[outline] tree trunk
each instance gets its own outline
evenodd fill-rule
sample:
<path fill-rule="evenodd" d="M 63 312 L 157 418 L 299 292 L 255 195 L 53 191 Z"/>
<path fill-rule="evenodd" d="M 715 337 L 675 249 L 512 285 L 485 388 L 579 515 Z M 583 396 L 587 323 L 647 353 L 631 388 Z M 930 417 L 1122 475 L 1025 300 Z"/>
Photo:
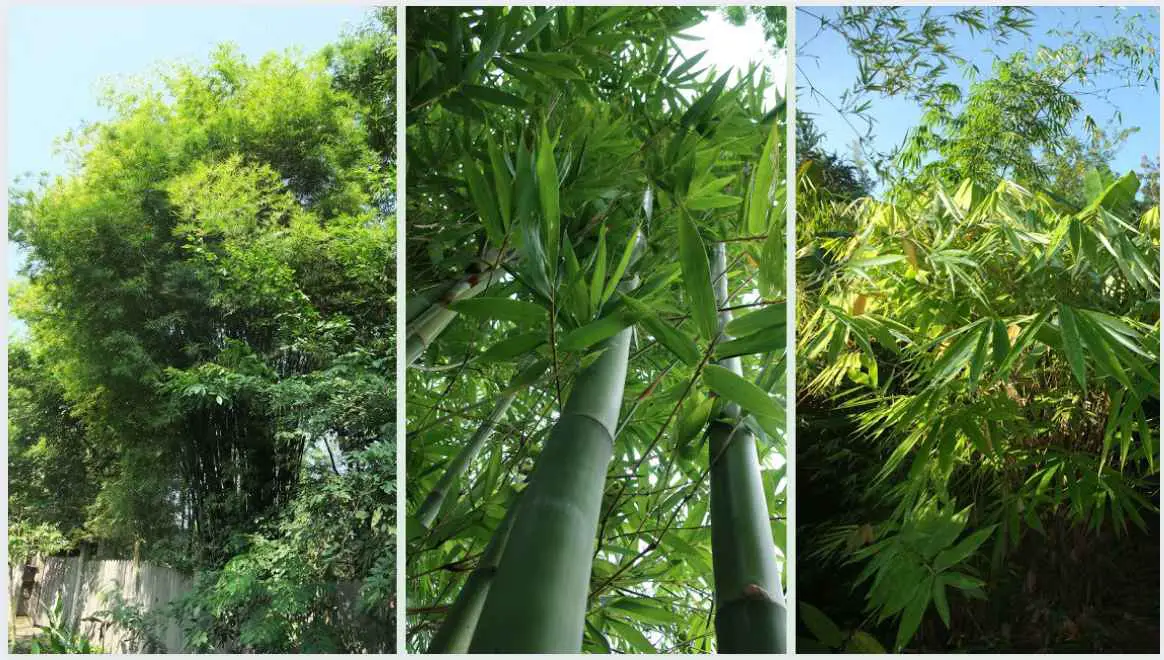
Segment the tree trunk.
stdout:
<path fill-rule="evenodd" d="M 427 653 L 467 653 L 492 583 L 512 529 L 520 499 L 520 493 L 510 507 L 486 548 L 476 567 L 468 577 L 457 598 L 450 608 L 445 619 L 429 646 Z"/>
<path fill-rule="evenodd" d="M 786 648 L 785 611 L 780 575 L 754 436 L 742 423 L 741 411 L 735 403 L 724 403 L 719 416 L 708 425 L 709 443 L 713 571 L 715 580 L 717 651 L 723 653 L 784 653 Z M 719 308 L 728 307 L 728 293 L 725 250 L 722 243 L 716 243 L 712 252 L 713 287 Z M 720 365 L 742 376 L 740 357 L 721 360 Z M 732 316 L 731 311 L 720 311 L 719 324 L 721 335 Z"/>
<path fill-rule="evenodd" d="M 611 458 L 624 387 L 632 331 L 629 327 L 604 343 L 602 356 L 580 374 L 532 474 L 470 648 L 472 652 L 558 652 L 579 653 L 581 649 L 593 555 L 607 468 Z"/>

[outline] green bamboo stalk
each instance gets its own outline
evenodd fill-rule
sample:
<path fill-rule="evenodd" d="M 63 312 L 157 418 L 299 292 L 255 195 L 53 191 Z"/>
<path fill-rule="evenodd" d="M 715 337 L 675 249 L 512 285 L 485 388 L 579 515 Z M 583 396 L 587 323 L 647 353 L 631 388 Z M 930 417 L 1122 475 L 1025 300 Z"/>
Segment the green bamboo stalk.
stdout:
<path fill-rule="evenodd" d="M 726 402 L 718 417 L 708 425 L 709 444 L 713 572 L 715 580 L 717 651 L 725 653 L 785 653 L 786 628 L 784 599 L 756 446 L 752 433 L 743 425 L 739 405 Z M 713 288 L 719 309 L 729 306 L 725 251 L 722 242 L 712 247 Z M 741 358 L 735 357 L 719 361 L 720 365 L 742 376 Z M 719 316 L 720 341 L 728 339 L 724 329 L 733 316 L 730 311 L 720 311 Z"/>
<path fill-rule="evenodd" d="M 613 453 L 613 444 L 624 388 L 632 329 L 627 328 L 604 343 L 601 356 L 578 375 L 574 387 L 534 469 L 470 647 L 471 652 L 560 652 L 579 653 L 581 649 L 594 547 L 607 468 Z"/>
<path fill-rule="evenodd" d="M 427 529 L 435 519 L 449 492 L 466 471 L 518 395 L 518 388 L 511 388 L 499 398 L 489 417 L 482 423 L 469 441 L 458 453 L 449 464 L 441 478 L 417 510 L 415 515 L 420 525 Z"/>
<path fill-rule="evenodd" d="M 427 653 L 467 653 L 492 583 L 512 529 L 520 501 L 520 493 L 508 510 L 486 547 L 477 565 L 467 579 L 428 648 Z"/>
<path fill-rule="evenodd" d="M 493 283 L 504 277 L 504 271 L 499 263 L 480 273 L 469 273 L 450 287 L 440 299 L 418 314 L 406 326 L 406 366 L 412 364 L 456 317 L 458 313 L 448 308 L 451 303 L 475 297 Z"/>

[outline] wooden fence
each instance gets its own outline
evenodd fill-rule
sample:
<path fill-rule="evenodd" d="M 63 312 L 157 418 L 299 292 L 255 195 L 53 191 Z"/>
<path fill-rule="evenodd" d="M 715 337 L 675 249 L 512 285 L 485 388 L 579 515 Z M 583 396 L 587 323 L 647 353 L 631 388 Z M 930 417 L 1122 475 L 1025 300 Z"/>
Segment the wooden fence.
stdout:
<path fill-rule="evenodd" d="M 81 557 L 51 557 L 41 561 L 35 584 L 25 608 L 34 625 L 45 625 L 59 598 L 64 620 L 83 631 L 90 640 L 111 652 L 133 652 L 126 631 L 106 623 L 107 617 L 98 617 L 99 613 L 110 608 L 116 601 L 116 593 L 126 604 L 139 606 L 146 612 L 158 610 L 190 590 L 192 579 L 170 568 L 129 560 L 86 560 Z M 169 621 L 159 635 L 166 652 L 180 652 L 184 650 L 182 632 L 176 624 Z"/>
<path fill-rule="evenodd" d="M 130 560 L 94 560 L 81 557 L 50 557 L 39 562 L 34 586 L 20 607 L 32 620 L 33 625 L 46 625 L 56 602 L 60 600 L 63 619 L 82 631 L 89 639 L 107 652 L 128 653 L 140 651 L 129 637 L 128 631 L 109 624 L 107 615 L 98 616 L 113 606 L 118 594 L 125 604 L 137 606 L 146 613 L 158 611 L 191 590 L 192 578 L 168 567 Z M 392 653 L 392 622 L 377 619 L 358 611 L 360 584 L 353 582 L 335 584 L 340 607 L 327 617 L 346 647 L 374 653 Z M 166 653 L 186 653 L 182 630 L 173 620 L 167 617 L 159 639 Z M 10 571 L 10 586 L 19 590 L 20 570 Z"/>

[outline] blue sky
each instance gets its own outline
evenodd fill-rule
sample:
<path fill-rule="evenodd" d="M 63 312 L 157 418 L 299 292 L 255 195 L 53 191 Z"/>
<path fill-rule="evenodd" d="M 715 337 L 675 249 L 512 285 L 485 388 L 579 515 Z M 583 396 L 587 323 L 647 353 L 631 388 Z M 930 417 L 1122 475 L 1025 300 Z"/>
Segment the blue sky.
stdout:
<path fill-rule="evenodd" d="M 805 85 L 805 79 L 835 102 L 842 91 L 857 81 L 857 68 L 842 39 L 829 30 L 809 42 L 820 22 L 800 9 L 796 18 L 798 83 L 797 112 L 812 114 L 819 130 L 824 134 L 826 148 L 848 157 L 858 134 L 825 102 L 812 98 Z M 972 38 L 963 30 L 958 32 L 951 49 L 977 65 L 983 76 L 989 74 L 993 60 L 992 49 L 1001 57 L 1042 44 L 1058 45 L 1045 34 L 1052 28 L 1068 28 L 1077 21 L 1087 28 L 1105 34 L 1117 29 L 1112 20 L 1117 9 L 1109 7 L 1037 7 L 1029 39 L 1018 37 L 1001 46 L 994 46 L 985 38 Z M 1160 136 L 1160 94 L 1149 84 L 1146 88 L 1114 91 L 1109 100 L 1122 112 L 1122 126 L 1139 126 L 1142 131 L 1130 137 L 1116 155 L 1114 169 L 1118 171 L 1139 170 L 1141 155 L 1158 156 Z M 904 100 L 874 97 L 870 115 L 876 120 L 873 143 L 866 148 L 871 152 L 887 152 L 902 142 L 907 130 L 917 125 L 922 113 L 916 105 Z M 1114 117 L 1115 109 L 1100 99 L 1084 97 L 1081 117 L 1089 113 L 1102 128 Z M 1153 7 L 1126 11 L 1146 14 L 1158 49 L 1160 42 L 1158 13 Z M 824 7 L 805 7 L 807 11 L 823 16 L 836 16 L 838 9 Z M 966 92 L 967 82 L 956 67 L 948 75 Z M 1117 84 L 1115 79 L 1093 81 L 1101 88 Z M 864 131 L 863 122 L 853 121 L 857 128 Z"/>
<path fill-rule="evenodd" d="M 361 22 L 370 8 L 350 5 L 254 6 L 167 6 L 102 8 L 78 7 L 40 7 L 28 5 L 8 8 L 7 37 L 7 174 L 10 182 L 23 173 L 63 174 L 66 164 L 62 156 L 54 154 L 53 141 L 71 128 L 109 117 L 97 101 L 103 80 L 149 74 L 156 65 L 169 61 L 204 62 L 217 44 L 232 41 L 247 58 L 257 58 L 268 52 L 299 48 L 306 55 L 335 40 L 346 26 Z M 7 273 L 14 275 L 20 257 L 9 243 Z"/>

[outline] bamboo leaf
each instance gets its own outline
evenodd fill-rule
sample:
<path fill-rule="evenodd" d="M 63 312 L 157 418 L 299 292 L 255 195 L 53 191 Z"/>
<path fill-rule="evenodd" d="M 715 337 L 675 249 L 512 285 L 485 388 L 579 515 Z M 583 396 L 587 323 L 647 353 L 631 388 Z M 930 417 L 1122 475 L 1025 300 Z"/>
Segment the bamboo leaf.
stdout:
<path fill-rule="evenodd" d="M 1059 318 L 1064 350 L 1066 351 L 1069 364 L 1073 373 L 1083 389 L 1086 391 L 1086 367 L 1084 359 L 1082 343 L 1077 326 L 1074 313 L 1070 307 L 1060 304 L 1059 309 Z"/>
<path fill-rule="evenodd" d="M 547 125 L 544 121 L 541 126 L 536 159 L 536 168 L 539 196 L 541 204 L 545 234 L 547 263 L 552 280 L 556 278 L 560 236 L 559 185 L 557 167 L 553 152 L 554 146 L 549 137 Z"/>
<path fill-rule="evenodd" d="M 948 630 L 950 626 L 950 615 L 949 606 L 945 590 L 945 583 L 940 576 L 934 580 L 933 600 L 936 610 Z"/>
<path fill-rule="evenodd" d="M 1010 350 L 1010 344 L 1006 324 L 1000 319 L 993 319 L 992 323 L 993 335 L 992 343 L 993 361 L 999 370 Z"/>
<path fill-rule="evenodd" d="M 731 207 L 738 205 L 742 200 L 740 197 L 722 194 L 711 193 L 689 198 L 687 201 L 687 207 L 692 210 L 710 210 Z"/>
<path fill-rule="evenodd" d="M 484 320 L 506 320 L 521 324 L 533 324 L 547 320 L 548 312 L 538 304 L 509 298 L 487 297 L 477 297 L 453 302 L 448 306 L 453 310 L 461 314 Z"/>
<path fill-rule="evenodd" d="M 496 245 L 501 245 L 504 241 L 504 233 L 497 212 L 497 206 L 493 198 L 491 190 L 476 163 L 466 155 L 462 160 L 467 185 L 476 210 L 485 228 L 490 241 Z"/>
<path fill-rule="evenodd" d="M 633 231 L 632 231 L 618 263 L 611 273 L 608 281 L 603 291 L 601 302 L 604 303 L 612 296 L 630 264 L 635 251 L 636 246 L 640 238 L 640 233 L 637 225 Z"/>
<path fill-rule="evenodd" d="M 933 578 L 931 577 L 917 590 L 904 611 L 899 626 L 895 644 L 896 648 L 900 651 L 906 646 L 916 632 L 929 603 L 932 591 L 932 584 Z"/>
<path fill-rule="evenodd" d="M 735 339 L 717 344 L 715 350 L 715 358 L 719 360 L 737 356 L 785 351 L 787 347 L 786 340 L 785 328 L 781 326 L 771 331 L 759 332 L 740 339 Z"/>
<path fill-rule="evenodd" d="M 606 237 L 607 231 L 605 225 L 599 230 L 598 244 L 589 292 L 590 296 L 590 308 L 596 313 L 604 302 L 603 296 L 606 273 Z"/>
<path fill-rule="evenodd" d="M 691 314 L 703 338 L 710 341 L 717 333 L 718 329 L 716 304 L 712 286 L 709 261 L 703 242 L 696 227 L 688 215 L 684 213 L 679 217 L 679 257 L 686 291 L 691 303 Z"/>
<path fill-rule="evenodd" d="M 767 392 L 728 369 L 718 365 L 709 365 L 704 367 L 703 376 L 704 383 L 710 390 L 723 397 L 738 404 L 745 410 L 755 415 L 776 418 L 784 415 Z"/>
<path fill-rule="evenodd" d="M 777 223 L 768 223 L 773 206 L 772 199 L 773 180 L 778 169 L 777 163 L 780 155 L 777 151 L 780 141 L 780 131 L 784 122 L 773 121 L 766 143 L 756 165 L 748 192 L 746 219 L 746 229 L 751 234 L 759 234 L 772 231 Z"/>
<path fill-rule="evenodd" d="M 1032 321 L 1023 330 L 1018 336 L 1003 362 L 998 366 L 998 378 L 1009 378 L 1011 369 L 1021 354 L 1033 341 L 1036 335 L 1050 314 L 1050 309 L 1041 313 Z"/>
<path fill-rule="evenodd" d="M 486 131 L 486 141 L 494 185 L 494 190 L 501 218 L 503 231 L 507 232 L 510 226 L 513 212 L 512 206 L 513 200 L 513 180 L 491 131 Z"/>
<path fill-rule="evenodd" d="M 509 360 L 515 357 L 527 355 L 546 341 L 546 332 L 527 332 L 508 337 L 495 344 L 480 355 L 479 360 L 483 362 L 492 362 Z"/>
<path fill-rule="evenodd" d="M 785 303 L 781 302 L 762 307 L 758 310 L 737 317 L 728 323 L 725 330 L 728 334 L 734 337 L 744 337 L 758 332 L 767 330 L 783 332 L 787 319 Z"/>
<path fill-rule="evenodd" d="M 991 525 L 985 528 L 975 531 L 953 547 L 939 553 L 935 559 L 933 568 L 935 573 L 940 573 L 966 559 L 991 535 L 997 525 Z"/>
<path fill-rule="evenodd" d="M 615 335 L 633 323 L 633 318 L 621 310 L 612 313 L 602 318 L 568 332 L 559 339 L 559 348 L 564 351 L 571 352 L 577 352 L 585 350 L 598 343 Z"/>
<path fill-rule="evenodd" d="M 508 92 L 494 88 L 478 85 L 466 84 L 461 86 L 461 91 L 467 96 L 474 99 L 497 105 L 502 105 L 517 108 L 523 108 L 528 104 L 524 99 Z"/>
<path fill-rule="evenodd" d="M 976 345 L 983 328 L 981 320 L 969 326 L 959 339 L 949 346 L 939 359 L 935 363 L 931 371 L 930 379 L 939 384 L 949 379 L 969 360 Z"/>
<path fill-rule="evenodd" d="M 797 610 L 800 614 L 801 619 L 812 634 L 820 641 L 831 649 L 839 649 L 844 641 L 844 635 L 834 622 L 818 609 L 807 603 L 801 602 L 797 606 Z"/>
<path fill-rule="evenodd" d="M 680 126 L 685 128 L 699 123 L 711 110 L 726 85 L 730 72 L 725 73 L 713 83 L 706 93 L 696 100 L 682 116 L 680 120 Z"/>

